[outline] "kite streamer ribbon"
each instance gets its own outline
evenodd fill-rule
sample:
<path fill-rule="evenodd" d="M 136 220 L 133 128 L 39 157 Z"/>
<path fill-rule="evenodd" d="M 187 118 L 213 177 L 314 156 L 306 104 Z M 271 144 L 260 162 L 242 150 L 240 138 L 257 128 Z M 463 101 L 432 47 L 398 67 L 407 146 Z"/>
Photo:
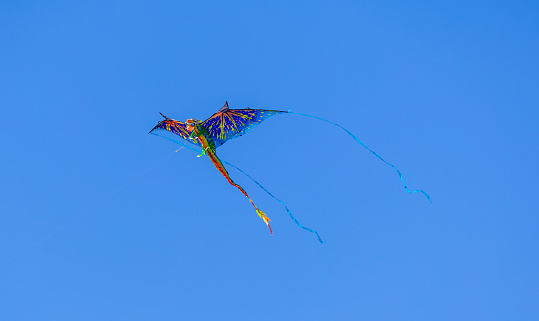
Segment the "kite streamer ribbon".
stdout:
<path fill-rule="evenodd" d="M 299 227 L 312 233 L 316 234 L 317 237 L 320 243 L 326 243 L 324 242 L 316 231 L 302 225 L 292 214 L 288 208 L 285 203 L 276 197 L 265 188 L 258 182 L 253 178 L 242 170 L 234 165 L 230 163 L 223 161 L 224 162 L 229 165 L 235 168 L 242 173 L 248 177 L 254 182 L 270 196 L 284 206 L 288 214 Z"/>
<path fill-rule="evenodd" d="M 191 119 L 186 122 L 188 125 L 187 129 L 192 131 L 190 137 L 191 139 L 194 135 L 204 150 L 199 156 L 206 154 L 214 165 L 219 171 L 227 180 L 231 185 L 237 187 L 249 200 L 252 205 L 255 209 L 258 215 L 267 225 L 269 229 L 271 234 L 273 235 L 271 227 L 269 223 L 271 220 L 267 217 L 265 213 L 260 210 L 254 203 L 252 199 L 242 187 L 234 182 L 230 177 L 226 169 L 216 154 L 216 148 L 213 140 L 211 136 L 205 127 L 199 124 L 196 124 L 194 120 Z"/>
<path fill-rule="evenodd" d="M 405 182 L 402 174 L 398 168 L 385 160 L 379 155 L 374 151 L 367 146 L 359 139 L 352 133 L 349 130 L 338 124 L 320 117 L 299 113 L 288 111 L 289 114 L 293 114 L 308 117 L 314 118 L 334 125 L 342 129 L 346 132 L 358 143 L 369 151 L 374 155 L 380 160 L 391 167 L 396 170 L 403 184 L 404 188 L 408 193 L 412 194 L 417 193 L 421 193 L 432 203 L 430 196 L 424 191 L 419 189 L 413 191 L 408 188 Z"/>
<path fill-rule="evenodd" d="M 256 211 L 260 218 L 262 218 L 267 225 L 269 229 L 271 234 L 273 234 L 271 227 L 269 224 L 270 219 L 259 209 L 257 207 L 254 203 L 251 198 L 243 188 L 239 185 L 234 182 L 229 175 L 226 169 L 219 158 L 217 156 L 211 149 L 207 149 L 205 153 L 206 153 L 214 165 L 219 171 L 227 180 L 230 184 L 236 187 L 248 198 L 250 202 L 256 210 Z"/>
<path fill-rule="evenodd" d="M 322 240 L 318 233 L 314 230 L 304 226 L 295 218 L 285 203 L 281 200 L 276 197 L 270 192 L 262 185 L 252 177 L 238 167 L 224 160 L 220 160 L 221 162 L 233 167 L 249 178 L 270 196 L 282 205 L 283 205 L 289 215 L 296 224 L 301 228 L 315 234 L 317 237 L 320 243 L 327 243 Z M 199 152 L 199 150 L 195 148 L 178 141 L 165 136 L 160 135 L 152 132 L 151 134 L 164 138 L 170 141 L 187 148 L 196 152 Z"/>

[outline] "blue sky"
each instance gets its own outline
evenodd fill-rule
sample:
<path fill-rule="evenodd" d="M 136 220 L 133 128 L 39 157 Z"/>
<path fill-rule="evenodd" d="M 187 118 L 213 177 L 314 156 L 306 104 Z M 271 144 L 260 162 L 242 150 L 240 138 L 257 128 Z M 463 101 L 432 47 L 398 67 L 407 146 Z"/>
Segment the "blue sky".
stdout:
<path fill-rule="evenodd" d="M 539 6 L 533 1 L 380 2 L 376 1 L 159 2 L 125 1 L 5 1 L 0 4 L 0 75 L 2 164 L 0 194 L 0 320 L 535 320 L 539 318 L 538 201 Z M 161 119 L 159 112 L 179 120 L 207 118 L 226 102 L 233 108 L 258 108 L 287 110 L 319 116 L 341 124 L 402 171 L 409 187 L 427 190 L 434 203 L 404 191 L 396 173 L 334 126 L 296 115 L 274 116 L 239 139 L 229 141 L 217 151 L 219 156 L 248 172 L 285 203 L 301 223 L 318 231 L 327 244 L 318 243 L 315 236 L 298 228 L 281 206 L 235 169 L 230 172 L 272 220 L 273 237 L 238 190 L 229 185 L 207 158 L 146 133 Z"/>

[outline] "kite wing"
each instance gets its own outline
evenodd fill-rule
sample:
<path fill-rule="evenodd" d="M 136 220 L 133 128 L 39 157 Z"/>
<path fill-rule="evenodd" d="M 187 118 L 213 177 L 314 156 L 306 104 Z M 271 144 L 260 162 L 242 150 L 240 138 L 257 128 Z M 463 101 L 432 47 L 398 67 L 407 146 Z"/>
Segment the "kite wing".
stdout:
<path fill-rule="evenodd" d="M 220 146 L 230 139 L 243 135 L 246 132 L 253 127 L 261 123 L 262 121 L 271 116 L 288 112 L 286 111 L 255 109 L 228 109 L 228 103 L 224 103 L 226 104 L 216 113 L 202 123 L 202 124 L 209 132 L 213 140 L 216 147 Z"/>
<path fill-rule="evenodd" d="M 169 118 L 161 114 L 165 119 L 157 124 L 150 132 L 150 133 L 156 130 L 165 130 L 173 133 L 179 136 L 185 140 L 195 145 L 200 146 L 200 142 L 196 139 L 190 138 L 190 133 L 187 129 L 186 124 Z"/>

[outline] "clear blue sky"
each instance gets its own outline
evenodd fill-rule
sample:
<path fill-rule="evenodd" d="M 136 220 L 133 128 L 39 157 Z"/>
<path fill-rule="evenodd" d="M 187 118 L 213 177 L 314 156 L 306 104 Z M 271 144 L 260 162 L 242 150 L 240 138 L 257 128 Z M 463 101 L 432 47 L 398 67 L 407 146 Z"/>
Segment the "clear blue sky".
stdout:
<path fill-rule="evenodd" d="M 537 1 L 409 1 L 326 1 L 209 2 L 203 1 L 3 1 L 0 5 L 0 101 L 1 110 L 0 251 L 0 320 L 465 320 L 539 320 L 539 188 L 539 9 Z M 167 141 L 146 133 L 161 119 L 158 111 L 176 119 L 207 118 L 227 101 L 231 108 L 283 109 L 320 116 L 342 124 L 403 172 L 409 187 L 426 189 L 434 203 L 404 191 L 396 173 L 334 126 L 296 115 L 274 116 L 239 139 L 231 140 L 218 150 L 221 157 L 248 172 L 287 204 L 301 223 L 317 230 L 328 243 L 320 245 L 314 235 L 298 228 L 281 206 L 236 170 L 229 171 L 272 220 L 273 237 L 238 190 L 232 188 L 207 159 Z"/>

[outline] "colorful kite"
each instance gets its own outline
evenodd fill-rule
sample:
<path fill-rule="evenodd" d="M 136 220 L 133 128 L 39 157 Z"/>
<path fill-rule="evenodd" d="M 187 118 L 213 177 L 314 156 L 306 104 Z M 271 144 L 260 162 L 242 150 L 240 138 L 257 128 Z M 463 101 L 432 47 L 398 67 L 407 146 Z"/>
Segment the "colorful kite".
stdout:
<path fill-rule="evenodd" d="M 179 136 L 186 141 L 191 143 L 202 149 L 202 153 L 197 156 L 207 155 L 218 170 L 227 180 L 232 185 L 238 188 L 249 200 L 255 209 L 259 217 L 262 218 L 269 228 L 271 234 L 273 234 L 269 224 L 270 220 L 256 205 L 244 189 L 233 181 L 223 164 L 224 163 L 234 167 L 247 176 L 252 180 L 273 198 L 283 205 L 292 219 L 302 228 L 316 234 L 320 242 L 323 242 L 317 232 L 309 228 L 302 226 L 293 216 L 286 205 L 279 199 L 274 196 L 259 183 L 250 176 L 232 164 L 222 161 L 216 154 L 216 149 L 222 145 L 227 141 L 242 135 L 255 126 L 259 124 L 267 118 L 272 116 L 285 113 L 311 117 L 327 122 L 339 127 L 344 130 L 361 145 L 367 149 L 382 161 L 396 170 L 403 184 L 406 191 L 412 194 L 418 192 L 424 194 L 430 202 L 430 197 L 423 190 L 409 190 L 405 183 L 401 172 L 393 165 L 389 163 L 368 147 L 348 130 L 337 124 L 321 118 L 314 116 L 286 111 L 255 109 L 229 109 L 227 101 L 224 106 L 216 113 L 206 120 L 202 121 L 195 119 L 187 119 L 185 123 L 171 119 L 161 114 L 165 119 L 157 124 L 149 133 L 162 137 L 187 147 L 182 143 L 174 140 L 154 133 L 157 130 L 165 130 L 173 133 Z"/>

